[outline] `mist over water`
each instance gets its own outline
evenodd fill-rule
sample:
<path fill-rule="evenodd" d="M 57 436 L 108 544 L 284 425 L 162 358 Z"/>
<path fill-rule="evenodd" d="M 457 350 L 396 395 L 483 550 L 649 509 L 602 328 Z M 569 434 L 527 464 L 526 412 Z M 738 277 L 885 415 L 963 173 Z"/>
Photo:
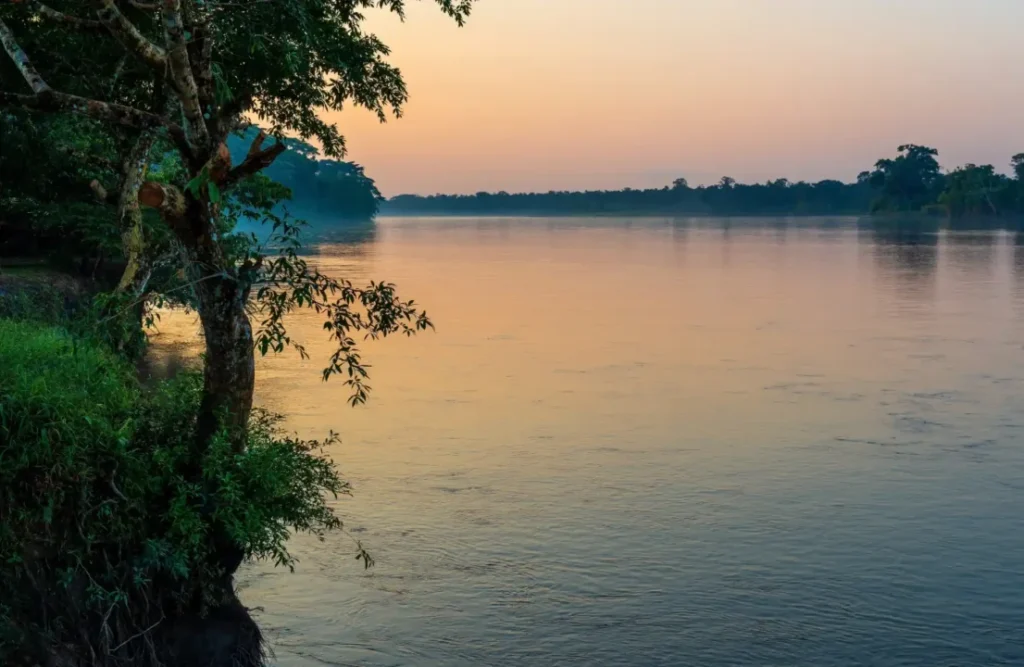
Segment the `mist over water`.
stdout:
<path fill-rule="evenodd" d="M 364 233 L 322 242 L 312 258 L 323 271 L 358 282 L 387 279 L 424 306 L 438 327 L 436 333 L 366 345 L 374 389 L 369 405 L 351 410 L 341 382 L 322 383 L 319 372 L 330 351 L 314 313 L 298 313 L 289 323 L 313 359 L 281 354 L 259 362 L 258 403 L 289 415 L 289 427 L 310 438 L 338 430 L 344 441 L 330 452 L 356 492 L 336 504 L 351 534 L 294 541 L 300 562 L 294 574 L 255 564 L 240 574 L 241 598 L 260 612 L 281 666 L 346 665 L 1024 665 L 1024 514 L 1024 245 L 1010 232 L 871 227 L 852 219 L 384 219 Z M 198 326 L 189 315 L 165 315 L 155 349 L 176 359 Z M 355 559 L 352 538 L 361 540 L 378 561 L 367 573 Z"/>

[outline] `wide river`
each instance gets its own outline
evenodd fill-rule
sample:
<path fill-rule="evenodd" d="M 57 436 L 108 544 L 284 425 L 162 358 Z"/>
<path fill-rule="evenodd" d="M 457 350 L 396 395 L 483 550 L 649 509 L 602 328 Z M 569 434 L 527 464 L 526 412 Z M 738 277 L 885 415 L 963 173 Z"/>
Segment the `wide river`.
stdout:
<path fill-rule="evenodd" d="M 336 502 L 352 535 L 294 539 L 295 573 L 255 564 L 240 573 L 241 595 L 265 627 L 280 666 L 356 665 L 473 666 L 636 665 L 983 666 L 1024 664 L 1024 245 L 1006 232 L 879 232 L 854 220 L 474 219 L 381 219 L 374 231 L 317 246 L 312 258 L 324 272 L 358 281 L 388 279 L 427 308 L 437 332 L 367 344 L 374 393 L 368 405 L 350 409 L 342 382 L 321 382 L 320 370 L 330 351 L 316 315 L 303 312 L 289 324 L 312 353 L 310 362 L 288 353 L 259 362 L 258 403 L 288 415 L 288 427 L 304 436 L 343 435 L 332 456 L 354 487 L 354 496 Z M 166 318 L 156 342 L 165 352 L 197 331 L 193 318 Z M 354 558 L 354 536 L 378 561 L 368 572 Z"/>

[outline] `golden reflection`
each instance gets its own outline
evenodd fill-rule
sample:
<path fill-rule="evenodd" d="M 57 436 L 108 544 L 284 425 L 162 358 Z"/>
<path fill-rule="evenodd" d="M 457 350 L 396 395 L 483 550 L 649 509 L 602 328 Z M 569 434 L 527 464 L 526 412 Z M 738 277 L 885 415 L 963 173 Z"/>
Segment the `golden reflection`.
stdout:
<path fill-rule="evenodd" d="M 721 447 L 735 456 L 759 458 L 788 443 L 770 437 L 799 422 L 808 434 L 839 431 L 871 413 L 856 397 L 880 384 L 903 382 L 899 369 L 916 346 L 904 342 L 929 331 L 903 316 L 908 303 L 930 304 L 938 270 L 936 237 L 929 233 L 889 234 L 819 231 L 812 227 L 787 231 L 785 243 L 776 224 L 767 230 L 733 225 L 718 229 L 660 221 L 617 226 L 606 220 L 592 228 L 570 221 L 505 222 L 480 220 L 383 220 L 373 240 L 360 245 L 324 243 L 312 257 L 322 271 L 358 282 L 385 279 L 397 282 L 402 295 L 424 305 L 438 327 L 436 332 L 366 344 L 364 352 L 372 367 L 370 404 L 349 409 L 341 382 L 321 382 L 319 371 L 331 351 L 315 312 L 298 312 L 288 321 L 292 334 L 308 347 L 310 361 L 287 352 L 258 361 L 258 403 L 290 415 L 290 426 L 311 437 L 333 429 L 344 435 L 339 460 L 360 474 L 384 474 L 396 459 L 415 467 L 514 466 L 518 450 L 541 447 L 540 458 L 613 441 L 617 447 L 672 447 L 679 457 L 695 457 L 725 465 Z M 155 347 L 196 346 L 197 323 L 189 316 L 165 313 Z M 968 335 L 977 322 L 966 320 L 947 324 L 951 335 Z M 872 263 L 861 262 L 862 244 L 867 243 Z"/>

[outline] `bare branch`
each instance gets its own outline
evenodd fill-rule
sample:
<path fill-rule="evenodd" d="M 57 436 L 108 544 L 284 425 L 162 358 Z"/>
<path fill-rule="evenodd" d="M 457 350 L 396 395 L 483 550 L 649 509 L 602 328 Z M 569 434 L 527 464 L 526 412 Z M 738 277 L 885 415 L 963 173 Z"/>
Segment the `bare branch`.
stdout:
<path fill-rule="evenodd" d="M 160 4 L 158 1 L 150 2 L 144 2 L 141 0 L 128 0 L 129 4 L 135 8 L 144 11 L 156 11 L 160 9 Z"/>
<path fill-rule="evenodd" d="M 275 159 L 287 149 L 286 145 L 278 139 L 273 145 L 266 149 L 262 148 L 267 135 L 262 129 L 252 143 L 245 159 L 237 166 L 228 172 L 223 184 L 228 187 L 249 176 L 259 172 L 273 163 Z"/>
<path fill-rule="evenodd" d="M 252 142 L 247 152 L 247 158 L 255 157 L 262 149 L 263 144 L 267 136 L 266 130 L 260 129 L 257 135 Z"/>
<path fill-rule="evenodd" d="M 182 109 L 194 141 L 204 148 L 209 144 L 209 133 L 204 119 L 195 78 L 191 67 L 184 25 L 182 21 L 180 0 L 164 0 L 163 15 L 169 50 L 167 57 L 170 68 L 170 79 L 182 104 Z"/>
<path fill-rule="evenodd" d="M 119 61 L 111 80 L 108 92 L 108 96 L 112 96 L 115 88 L 126 64 L 128 57 L 126 53 Z"/>
<path fill-rule="evenodd" d="M 113 0 L 94 0 L 97 7 L 97 16 L 99 20 L 124 47 L 138 56 L 153 68 L 163 71 L 167 64 L 167 54 L 163 49 L 146 38 L 130 20 L 122 13 Z"/>
<path fill-rule="evenodd" d="M 33 5 L 41 16 L 81 28 L 88 29 L 104 29 L 103 23 L 95 19 L 88 19 L 76 17 L 54 9 L 43 3 L 36 1 Z"/>
<path fill-rule="evenodd" d="M 14 35 L 4 21 L 0 18 L 0 43 L 32 90 L 37 95 L 49 94 L 52 90 L 32 64 L 25 53 L 18 44 Z"/>

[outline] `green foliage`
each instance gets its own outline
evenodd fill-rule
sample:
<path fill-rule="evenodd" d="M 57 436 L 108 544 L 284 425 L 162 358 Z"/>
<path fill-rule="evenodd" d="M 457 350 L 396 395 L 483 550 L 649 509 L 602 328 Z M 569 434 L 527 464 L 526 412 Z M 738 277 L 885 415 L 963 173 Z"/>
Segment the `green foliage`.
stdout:
<path fill-rule="evenodd" d="M 236 543 L 243 546 L 249 559 L 274 561 L 275 565 L 293 567 L 296 561 L 285 546 L 291 531 L 307 532 L 322 538 L 327 530 L 342 529 L 342 522 L 324 502 L 324 491 L 335 498 L 350 493 L 349 485 L 340 479 L 331 460 L 323 455 L 324 449 L 339 442 L 333 433 L 324 441 L 306 441 L 281 434 L 277 428 L 283 417 L 257 410 L 252 415 L 246 450 L 242 455 L 235 455 L 226 439 L 217 440 L 207 455 L 206 480 L 216 485 L 218 503 L 211 519 L 226 527 L 227 535 Z M 360 546 L 355 557 L 363 560 L 366 567 L 373 565 L 369 556 Z"/>
<path fill-rule="evenodd" d="M 898 146 L 898 157 L 891 159 L 882 159 L 877 162 L 871 176 L 870 182 L 880 193 L 872 207 L 872 211 L 919 211 L 925 206 L 935 201 L 942 188 L 943 179 L 937 157 L 939 152 L 932 148 L 911 144 Z"/>
<path fill-rule="evenodd" d="M 89 633 L 96 651 L 111 651 L 115 627 L 141 633 L 152 621 L 201 597 L 222 574 L 216 566 L 210 534 L 226 535 L 248 559 L 265 559 L 291 567 L 295 562 L 285 544 L 292 530 L 321 535 L 342 525 L 326 501 L 350 490 L 322 449 L 334 441 L 308 442 L 281 434 L 278 417 L 255 411 L 246 436 L 246 449 L 238 454 L 226 437 L 218 436 L 207 450 L 197 454 L 193 435 L 200 402 L 201 378 L 186 373 L 153 389 L 140 388 L 129 365 L 104 347 L 77 340 L 61 329 L 0 319 L 0 526 L 0 663 L 33 640 L 54 646 Z M 360 546 L 356 555 L 369 566 L 372 562 Z M 200 479 L 188 474 L 197 465 L 203 470 Z"/>
<path fill-rule="evenodd" d="M 36 117 L 18 111 L 0 112 L 0 184 L 0 221 L 0 253 L 24 256 L 39 254 L 69 261 L 84 257 L 94 258 L 111 252 L 119 243 L 113 207 L 98 202 L 88 185 L 92 179 L 108 180 L 112 172 L 116 149 L 109 134 L 93 121 L 70 116 Z"/>
<path fill-rule="evenodd" d="M 24 646 L 27 637 L 60 653 L 62 664 L 161 662 L 148 638 L 159 623 L 225 605 L 239 556 L 292 565 L 285 542 L 290 531 L 322 532 L 340 527 L 326 497 L 348 492 L 318 443 L 286 437 L 277 431 L 278 419 L 250 410 L 252 397 L 250 314 L 261 319 L 255 340 L 262 354 L 289 346 L 306 351 L 286 333 L 282 318 L 294 308 L 315 308 L 337 348 L 323 375 L 346 374 L 356 403 L 366 399 L 366 369 L 354 339 L 415 332 L 431 325 L 413 302 L 399 300 L 392 285 L 376 281 L 363 288 L 321 274 L 301 258 L 297 224 L 279 212 L 291 185 L 324 200 L 348 200 L 357 218 L 373 216 L 380 195 L 359 166 L 316 158 L 310 146 L 291 141 L 297 157 L 280 165 L 294 179 L 283 186 L 255 173 L 269 166 L 283 147 L 255 145 L 235 167 L 225 166 L 220 147 L 244 117 L 257 117 L 280 142 L 285 135 L 315 139 L 327 158 L 341 158 L 345 146 L 338 129 L 319 114 L 355 103 L 384 117 L 399 113 L 407 94 L 400 72 L 386 62 L 387 46 L 363 29 L 365 11 L 375 8 L 403 15 L 403 0 L 292 0 L 220 3 L 186 0 L 159 5 L 65 0 L 53 10 L 34 2 L 0 3 L 0 18 L 11 59 L 0 58 L 3 104 L 55 114 L 5 141 L 3 218 L 24 218 L 30 240 L 55 223 L 54 236 L 68 239 L 68 258 L 98 267 L 124 250 L 133 259 L 146 252 L 148 262 L 129 261 L 121 295 L 94 297 L 85 316 L 62 330 L 6 329 L 0 357 L 0 487 L 6 495 L 0 518 L 0 641 Z M 128 363 L 153 293 L 199 308 L 206 334 L 205 382 L 190 374 L 151 390 L 138 387 Z M 150 215 L 139 225 L 132 206 L 135 180 L 150 161 L 146 204 L 159 203 L 163 222 Z M 23 156 L 45 150 L 36 177 L 21 175 L 6 148 L 12 144 Z M 273 230 L 265 245 L 233 231 L 239 219 L 268 223 Z M 59 378 L 19 348 L 46 349 L 53 368 L 82 367 Z M 435 0 L 460 25 L 470 8 L 471 0 Z M 35 660 L 48 663 L 53 653 L 43 650 Z M 114 207 L 121 191 L 130 197 Z"/>
<path fill-rule="evenodd" d="M 971 164 L 955 169 L 945 177 L 945 187 L 938 201 L 952 217 L 956 218 L 971 215 L 989 216 L 998 214 L 1013 204 L 1012 200 L 1007 201 L 1010 192 L 1007 187 L 1011 183 L 1010 179 L 996 173 L 992 165 L 979 166 Z"/>
<path fill-rule="evenodd" d="M 258 320 L 254 338 L 256 349 L 263 355 L 292 348 L 304 358 L 308 357 L 304 345 L 289 335 L 283 321 L 287 314 L 297 309 L 310 308 L 323 317 L 323 329 L 337 346 L 322 374 L 325 381 L 335 375 L 345 377 L 344 383 L 352 390 L 349 401 L 353 405 L 364 403 L 371 388 L 367 383 L 369 366 L 363 362 L 355 335 L 361 333 L 364 340 L 380 338 L 395 334 L 411 335 L 433 327 L 432 322 L 413 300 L 400 300 L 393 284 L 373 281 L 362 287 L 322 273 L 302 257 L 300 235 L 305 223 L 291 219 L 287 213 L 279 215 L 272 212 L 273 198 L 267 189 L 255 189 L 257 205 L 242 205 L 236 200 L 240 215 L 251 216 L 271 226 L 271 233 L 266 242 L 250 237 L 241 262 L 241 277 L 253 287 L 250 312 Z"/>
<path fill-rule="evenodd" d="M 348 102 L 375 112 L 383 120 L 389 111 L 398 114 L 407 97 L 406 87 L 399 70 L 385 61 L 390 49 L 375 36 L 363 30 L 364 11 L 377 7 L 404 16 L 405 0 L 283 0 L 279 2 L 234 3 L 216 14 L 214 25 L 215 42 L 218 46 L 219 85 L 230 91 L 232 104 L 253 102 L 260 116 L 275 132 L 290 131 L 304 138 L 315 137 L 328 158 L 342 158 L 345 151 L 344 140 L 334 124 L 324 120 L 318 112 L 324 108 L 339 110 Z M 471 0 L 436 0 L 441 9 L 461 23 L 471 9 Z"/>
<path fill-rule="evenodd" d="M 1015 178 L 1019 181 L 1024 181 L 1024 153 L 1017 153 L 1011 159 L 1011 165 Z"/>
<path fill-rule="evenodd" d="M 30 274 L 28 278 L 18 276 L 19 279 L 12 280 L 9 276 L 0 275 L 0 318 L 43 324 L 55 325 L 67 322 L 72 315 L 74 305 L 70 301 L 69 296 L 52 285 Z"/>

